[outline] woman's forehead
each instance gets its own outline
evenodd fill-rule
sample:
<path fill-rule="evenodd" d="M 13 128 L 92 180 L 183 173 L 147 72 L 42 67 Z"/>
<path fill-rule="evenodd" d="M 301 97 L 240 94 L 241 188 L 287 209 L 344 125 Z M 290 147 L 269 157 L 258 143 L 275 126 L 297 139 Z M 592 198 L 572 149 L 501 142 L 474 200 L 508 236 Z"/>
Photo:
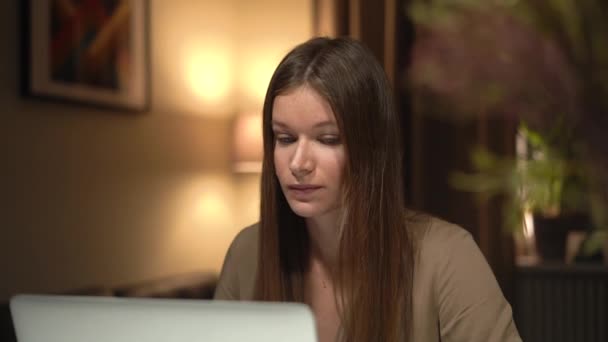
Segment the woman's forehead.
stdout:
<path fill-rule="evenodd" d="M 313 128 L 327 126 L 336 126 L 336 119 L 330 104 L 326 99 L 315 90 L 308 86 L 300 86 L 280 95 L 276 96 L 273 104 L 272 119 L 272 125 L 293 127 L 291 126 Z"/>

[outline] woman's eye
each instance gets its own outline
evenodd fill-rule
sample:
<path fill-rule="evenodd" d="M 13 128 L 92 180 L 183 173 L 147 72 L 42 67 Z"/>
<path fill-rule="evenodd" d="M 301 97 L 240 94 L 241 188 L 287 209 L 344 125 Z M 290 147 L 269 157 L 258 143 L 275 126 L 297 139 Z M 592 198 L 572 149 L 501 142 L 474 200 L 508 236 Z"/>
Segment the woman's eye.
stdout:
<path fill-rule="evenodd" d="M 280 134 L 278 135 L 276 135 L 275 140 L 280 144 L 284 145 L 289 144 L 295 142 L 296 139 L 293 137 L 288 135 Z"/>
<path fill-rule="evenodd" d="M 327 136 L 323 136 L 318 139 L 322 144 L 329 145 L 337 145 L 341 143 L 339 136 L 331 135 Z"/>

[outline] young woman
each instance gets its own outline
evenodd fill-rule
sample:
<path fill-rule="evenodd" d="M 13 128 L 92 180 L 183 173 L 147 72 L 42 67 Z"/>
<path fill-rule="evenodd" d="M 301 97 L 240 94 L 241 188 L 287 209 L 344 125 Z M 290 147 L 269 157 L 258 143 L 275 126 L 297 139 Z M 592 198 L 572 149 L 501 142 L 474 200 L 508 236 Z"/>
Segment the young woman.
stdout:
<path fill-rule="evenodd" d="M 371 53 L 356 40 L 316 38 L 296 47 L 283 59 L 271 79 L 263 109 L 264 152 L 260 222 L 243 230 L 234 240 L 226 256 L 215 299 L 303 302 L 308 304 L 314 313 L 320 342 L 341 341 L 358 342 L 381 341 L 452 342 L 520 341 L 511 311 L 489 267 L 469 233 L 444 221 L 409 211 L 404 207 L 400 125 L 384 72 Z"/>

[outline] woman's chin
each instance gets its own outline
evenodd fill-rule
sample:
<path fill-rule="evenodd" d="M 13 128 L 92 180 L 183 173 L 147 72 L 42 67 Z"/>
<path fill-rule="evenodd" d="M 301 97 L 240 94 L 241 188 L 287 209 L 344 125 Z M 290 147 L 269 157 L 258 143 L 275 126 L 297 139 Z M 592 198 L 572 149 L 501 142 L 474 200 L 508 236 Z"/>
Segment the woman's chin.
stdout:
<path fill-rule="evenodd" d="M 339 208 L 335 206 L 324 205 L 324 203 L 314 202 L 306 202 L 288 201 L 290 207 L 295 214 L 303 218 L 319 218 L 328 214 L 333 213 Z"/>
<path fill-rule="evenodd" d="M 295 214 L 301 217 L 306 218 L 310 218 L 321 215 L 323 211 L 318 209 L 320 209 L 317 205 L 310 203 L 297 202 L 295 203 L 290 201 L 289 203 L 290 207 Z"/>

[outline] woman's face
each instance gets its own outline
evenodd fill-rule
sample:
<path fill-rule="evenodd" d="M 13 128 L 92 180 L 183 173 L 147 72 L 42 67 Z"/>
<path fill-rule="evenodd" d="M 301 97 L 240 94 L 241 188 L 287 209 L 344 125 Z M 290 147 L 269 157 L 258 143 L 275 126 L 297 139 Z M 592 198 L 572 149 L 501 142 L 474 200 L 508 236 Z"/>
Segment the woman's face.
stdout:
<path fill-rule="evenodd" d="M 345 159 L 345 152 L 340 133 L 330 104 L 312 88 L 305 86 L 301 86 L 276 97 L 273 104 L 272 125 L 275 139 L 274 158 L 276 173 L 283 192 L 292 210 L 298 215 L 305 218 L 313 218 L 330 213 L 339 208 L 341 200 L 341 188 Z"/>

